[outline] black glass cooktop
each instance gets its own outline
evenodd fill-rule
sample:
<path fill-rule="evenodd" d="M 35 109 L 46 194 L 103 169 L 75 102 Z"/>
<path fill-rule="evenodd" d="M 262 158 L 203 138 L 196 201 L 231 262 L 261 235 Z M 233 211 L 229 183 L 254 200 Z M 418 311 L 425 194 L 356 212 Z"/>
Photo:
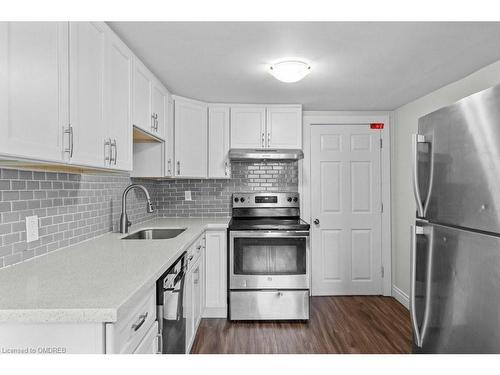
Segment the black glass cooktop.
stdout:
<path fill-rule="evenodd" d="M 232 230 L 294 230 L 307 231 L 310 229 L 310 225 L 306 222 L 298 218 L 232 218 L 229 224 L 229 229 Z"/>

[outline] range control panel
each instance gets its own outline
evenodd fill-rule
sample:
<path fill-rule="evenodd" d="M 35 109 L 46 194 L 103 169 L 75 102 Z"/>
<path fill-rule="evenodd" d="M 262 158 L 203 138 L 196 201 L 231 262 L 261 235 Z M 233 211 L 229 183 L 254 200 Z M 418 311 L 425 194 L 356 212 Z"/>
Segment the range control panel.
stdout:
<path fill-rule="evenodd" d="M 253 192 L 249 193 L 241 192 L 243 193 L 234 193 L 232 197 L 232 204 L 233 208 L 240 208 L 277 207 L 300 207 L 299 193 L 295 192 L 262 193 Z"/>

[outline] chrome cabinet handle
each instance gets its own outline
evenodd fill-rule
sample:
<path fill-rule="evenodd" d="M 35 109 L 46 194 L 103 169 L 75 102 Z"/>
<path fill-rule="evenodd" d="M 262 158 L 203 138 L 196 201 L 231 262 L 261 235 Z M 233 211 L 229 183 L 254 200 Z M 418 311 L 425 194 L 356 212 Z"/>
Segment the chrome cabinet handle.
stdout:
<path fill-rule="evenodd" d="M 418 143 L 424 143 L 426 138 L 422 135 L 417 134 L 413 134 L 412 137 L 412 178 L 414 194 L 417 206 L 417 213 L 418 217 L 424 217 L 424 209 L 422 203 L 420 192 L 419 182 L 418 175 Z"/>
<path fill-rule="evenodd" d="M 63 130 L 63 134 L 67 134 L 68 136 L 69 143 L 69 147 L 64 149 L 64 152 L 69 153 L 69 158 L 72 158 L 73 156 L 74 142 L 73 132 L 73 128 L 70 123 L 69 125 L 68 123 L 68 128 L 67 128 Z"/>
<path fill-rule="evenodd" d="M 70 140 L 71 138 L 70 145 L 70 158 L 74 157 L 73 156 L 74 146 L 74 137 L 73 128 L 70 123 L 69 127 L 70 129 Z"/>
<path fill-rule="evenodd" d="M 228 176 L 228 163 L 226 160 L 224 164 L 225 172 L 225 176 Z"/>
<path fill-rule="evenodd" d="M 314 222 L 314 224 L 319 225 L 320 224 L 320 220 L 319 219 L 315 219 Z"/>
<path fill-rule="evenodd" d="M 111 147 L 111 140 L 110 138 L 106 138 L 104 141 L 104 155 L 105 155 L 104 159 L 105 165 L 109 165 L 111 163 L 112 155 L 111 157 L 112 152 Z"/>
<path fill-rule="evenodd" d="M 180 161 L 177 161 L 177 174 L 180 175 L 181 173 L 180 165 Z"/>
<path fill-rule="evenodd" d="M 271 147 L 271 134 L 269 131 L 267 134 L 267 147 Z"/>
<path fill-rule="evenodd" d="M 139 330 L 140 328 L 144 323 L 148 315 L 148 312 L 143 313 L 145 314 L 140 315 L 137 321 L 132 325 L 132 329 L 135 331 Z"/>
<path fill-rule="evenodd" d="M 265 134 L 264 131 L 261 135 L 261 142 L 262 148 L 266 147 L 264 146 L 265 140 Z"/>
<path fill-rule="evenodd" d="M 152 124 L 151 126 L 152 130 L 157 131 L 158 131 L 158 115 L 157 113 L 153 113 L 151 116 L 152 120 Z"/>
<path fill-rule="evenodd" d="M 114 140 L 110 143 L 111 151 L 113 150 L 113 147 L 115 151 L 114 153 L 114 157 L 112 156 L 112 152 L 111 153 L 112 158 L 111 159 L 110 161 L 115 165 L 117 164 L 117 144 L 116 139 L 112 139 Z"/>
<path fill-rule="evenodd" d="M 167 174 L 170 175 L 172 174 L 171 167 L 171 160 L 169 157 L 167 164 Z"/>

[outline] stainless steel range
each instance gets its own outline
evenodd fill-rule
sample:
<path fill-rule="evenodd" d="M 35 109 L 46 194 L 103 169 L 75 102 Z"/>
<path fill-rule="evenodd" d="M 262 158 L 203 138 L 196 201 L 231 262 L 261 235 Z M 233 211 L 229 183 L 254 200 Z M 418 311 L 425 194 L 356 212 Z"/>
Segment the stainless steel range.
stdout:
<path fill-rule="evenodd" d="M 233 193 L 232 217 L 228 230 L 229 256 L 228 268 L 229 278 L 229 320 L 309 320 L 310 253 L 309 224 L 300 219 L 299 193 Z"/>

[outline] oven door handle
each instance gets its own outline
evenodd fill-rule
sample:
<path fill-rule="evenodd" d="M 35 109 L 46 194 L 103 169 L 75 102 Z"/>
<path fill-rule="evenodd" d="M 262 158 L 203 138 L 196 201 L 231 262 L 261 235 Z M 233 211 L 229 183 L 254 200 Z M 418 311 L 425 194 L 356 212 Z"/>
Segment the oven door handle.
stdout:
<path fill-rule="evenodd" d="M 249 237 L 270 238 L 280 238 L 287 237 L 291 238 L 304 237 L 309 237 L 311 232 L 302 230 L 300 231 L 286 231 L 282 230 L 280 231 L 272 230 L 274 231 L 252 230 L 246 230 L 244 231 L 230 231 L 230 237 L 233 238 Z"/>

